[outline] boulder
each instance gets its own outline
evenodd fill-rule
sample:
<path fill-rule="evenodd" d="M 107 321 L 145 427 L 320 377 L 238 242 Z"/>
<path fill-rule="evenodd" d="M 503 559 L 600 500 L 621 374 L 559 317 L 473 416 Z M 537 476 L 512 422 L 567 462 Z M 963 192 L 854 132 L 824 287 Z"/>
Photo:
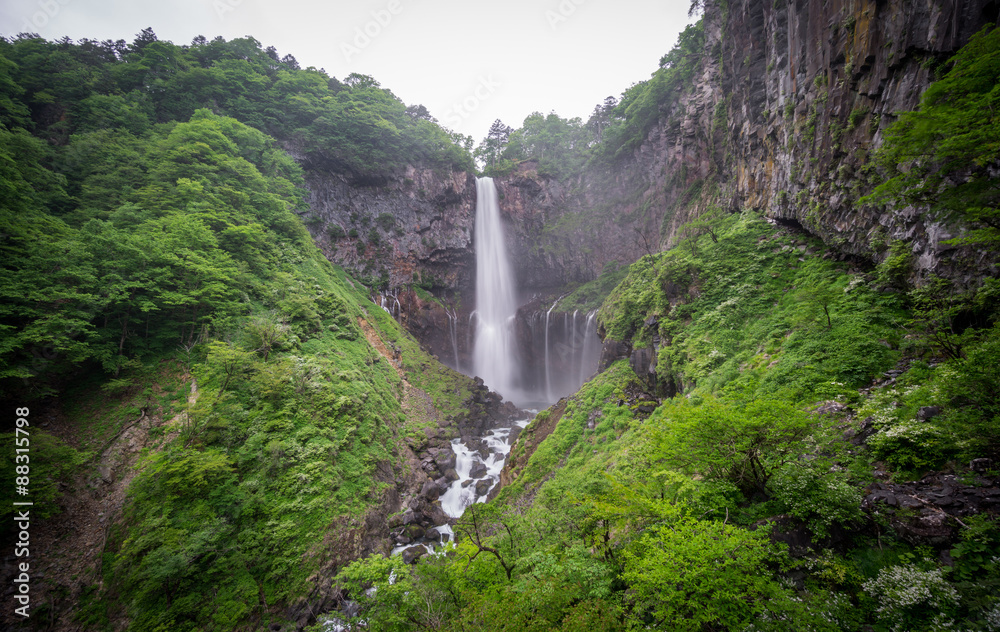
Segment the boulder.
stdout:
<path fill-rule="evenodd" d="M 472 478 L 477 479 L 487 475 L 488 469 L 484 463 L 478 462 L 474 462 L 471 468 L 469 476 Z"/>
<path fill-rule="evenodd" d="M 926 422 L 941 414 L 942 410 L 941 407 L 935 406 L 925 406 L 918 409 L 916 416 L 917 420 Z"/>
<path fill-rule="evenodd" d="M 484 496 L 489 493 L 493 483 L 492 479 L 480 479 L 476 484 L 475 491 L 476 495 L 480 497 Z"/>
<path fill-rule="evenodd" d="M 411 540 L 416 540 L 422 538 L 425 534 L 425 529 L 418 524 L 410 524 L 406 526 L 404 532 L 405 536 Z"/>
<path fill-rule="evenodd" d="M 412 564 L 429 552 L 426 547 L 422 545 L 416 545 L 403 550 L 401 554 L 403 562 L 406 564 Z"/>
<path fill-rule="evenodd" d="M 434 481 L 428 481 L 422 486 L 421 495 L 431 501 L 433 501 L 440 497 L 443 492 L 442 488 Z"/>

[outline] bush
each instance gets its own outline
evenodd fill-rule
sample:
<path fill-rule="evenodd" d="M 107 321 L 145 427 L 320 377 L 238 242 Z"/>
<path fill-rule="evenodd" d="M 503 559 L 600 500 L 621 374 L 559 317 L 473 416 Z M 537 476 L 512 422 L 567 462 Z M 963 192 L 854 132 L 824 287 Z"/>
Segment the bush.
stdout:
<path fill-rule="evenodd" d="M 877 603 L 875 613 L 879 620 L 890 625 L 893 631 L 937 630 L 949 626 L 951 619 L 947 614 L 956 607 L 960 599 L 958 592 L 945 580 L 941 571 L 937 569 L 925 571 L 912 564 L 904 564 L 881 569 L 877 577 L 864 583 L 863 588 Z"/>
<path fill-rule="evenodd" d="M 641 620 L 648 615 L 658 622 L 657 628 L 674 630 L 739 629 L 751 622 L 761 607 L 760 599 L 771 587 L 770 573 L 765 564 L 771 553 L 768 536 L 763 530 L 751 531 L 714 521 L 701 521 L 688 517 L 668 526 L 663 525 L 650 529 L 624 554 L 625 566 L 622 575 L 634 592 L 634 618 Z"/>
<path fill-rule="evenodd" d="M 837 471 L 831 471 L 822 464 L 794 464 L 785 467 L 773 477 L 771 484 L 775 499 L 783 503 L 786 512 L 805 521 L 814 534 L 824 538 L 833 524 L 845 524 L 860 519 L 862 515 L 860 507 L 861 499 L 860 491 L 849 483 L 845 474 Z"/>

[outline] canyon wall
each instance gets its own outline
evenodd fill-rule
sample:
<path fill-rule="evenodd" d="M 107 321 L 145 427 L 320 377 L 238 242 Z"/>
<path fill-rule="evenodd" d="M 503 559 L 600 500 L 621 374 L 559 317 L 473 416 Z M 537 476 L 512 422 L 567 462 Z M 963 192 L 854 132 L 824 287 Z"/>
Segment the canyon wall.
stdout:
<path fill-rule="evenodd" d="M 716 101 L 725 112 L 726 151 L 724 180 L 733 207 L 759 209 L 772 218 L 793 219 L 837 250 L 877 262 L 894 239 L 911 243 L 919 276 L 932 272 L 962 281 L 981 273 L 986 254 L 970 250 L 959 251 L 943 242 L 957 235 L 960 229 L 933 219 L 921 208 L 886 210 L 860 204 L 857 199 L 871 190 L 876 175 L 865 170 L 871 151 L 881 145 L 884 129 L 896 119 L 896 112 L 917 109 L 922 94 L 934 78 L 934 71 L 987 23 L 997 21 L 998 2 L 979 0 L 850 0 L 767 2 L 739 0 L 709 8 L 710 47 L 719 54 L 707 57 L 719 65 Z"/>
<path fill-rule="evenodd" d="M 886 209 L 858 202 L 878 181 L 869 159 L 899 111 L 917 109 L 922 94 L 953 53 L 1000 13 L 997 0 L 774 0 L 706 0 L 704 17 L 705 43 L 698 68 L 683 92 L 660 104 L 658 119 L 634 150 L 610 163 L 595 161 L 582 172 L 560 180 L 539 171 L 536 161 L 522 162 L 512 173 L 496 179 L 509 248 L 525 303 L 547 308 L 568 284 L 593 280 L 610 263 L 625 264 L 678 243 L 680 227 L 712 207 L 731 212 L 750 208 L 819 236 L 834 255 L 878 264 L 897 240 L 910 244 L 914 257 L 913 281 L 935 273 L 966 284 L 999 273 L 987 252 L 944 243 L 962 231 L 919 208 Z M 321 165 L 305 164 L 312 211 L 306 222 L 327 257 L 365 279 L 394 289 L 416 284 L 432 291 L 445 305 L 404 292 L 399 308 L 410 330 L 439 333 L 422 337 L 443 360 L 462 365 L 468 355 L 470 313 L 473 309 L 475 186 L 472 174 L 439 172 L 411 167 L 396 176 L 363 183 Z M 537 311 L 526 311 L 524 319 L 538 319 Z M 459 331 L 442 335 L 443 323 Z"/>
<path fill-rule="evenodd" d="M 394 288 L 413 284 L 450 290 L 469 287 L 474 277 L 474 258 L 472 244 L 475 214 L 475 179 L 472 174 L 411 167 L 394 177 L 359 180 L 348 174 L 303 161 L 308 188 L 310 212 L 304 219 L 317 244 L 329 260 L 374 283 Z"/>

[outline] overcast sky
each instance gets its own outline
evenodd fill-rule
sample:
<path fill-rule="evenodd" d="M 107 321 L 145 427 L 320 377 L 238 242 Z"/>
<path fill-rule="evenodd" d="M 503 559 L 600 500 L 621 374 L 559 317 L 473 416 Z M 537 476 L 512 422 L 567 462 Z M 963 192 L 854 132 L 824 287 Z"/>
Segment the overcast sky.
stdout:
<path fill-rule="evenodd" d="M 353 72 L 371 75 L 408 104 L 422 103 L 445 126 L 472 136 L 478 144 L 496 117 L 515 128 L 533 111 L 587 119 L 594 106 L 608 95 L 617 96 L 632 83 L 647 79 L 687 23 L 690 0 L 510 0 L 503 2 L 477 2 L 473 0 L 368 0 L 318 3 L 295 0 L 4 0 L 0 6 L 0 34 L 9 37 L 27 30 L 52 40 L 60 37 L 132 40 L 141 29 L 151 26 L 160 39 L 188 45 L 195 36 L 234 38 L 251 35 L 265 47 L 275 46 L 280 55 L 293 54 L 303 67 L 315 66 L 340 79 Z"/>

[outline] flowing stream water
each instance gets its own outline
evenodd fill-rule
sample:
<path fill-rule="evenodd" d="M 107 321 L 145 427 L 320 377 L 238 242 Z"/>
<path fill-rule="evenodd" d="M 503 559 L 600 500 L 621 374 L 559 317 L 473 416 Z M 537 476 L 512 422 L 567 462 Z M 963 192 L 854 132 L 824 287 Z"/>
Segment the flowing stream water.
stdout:
<path fill-rule="evenodd" d="M 509 262 L 500 215 L 497 190 L 492 179 L 485 177 L 477 179 L 477 202 L 475 232 L 476 264 L 476 329 L 473 353 L 473 369 L 490 389 L 510 397 L 516 387 L 517 360 L 515 351 L 513 325 L 517 304 L 513 271 Z M 500 473 L 511 448 L 512 432 L 516 426 L 523 428 L 528 422 L 527 417 L 511 426 L 489 429 L 484 437 L 475 437 L 466 442 L 459 438 L 452 440 L 451 448 L 455 455 L 455 470 L 457 477 L 439 498 L 442 509 L 450 518 L 459 518 L 469 505 L 486 500 L 490 492 L 499 482 Z M 452 539 L 453 534 L 450 525 L 435 526 L 441 545 Z M 393 553 L 401 552 L 415 545 L 408 543 L 396 547 Z M 434 543 L 423 542 L 416 546 L 432 547 Z"/>

